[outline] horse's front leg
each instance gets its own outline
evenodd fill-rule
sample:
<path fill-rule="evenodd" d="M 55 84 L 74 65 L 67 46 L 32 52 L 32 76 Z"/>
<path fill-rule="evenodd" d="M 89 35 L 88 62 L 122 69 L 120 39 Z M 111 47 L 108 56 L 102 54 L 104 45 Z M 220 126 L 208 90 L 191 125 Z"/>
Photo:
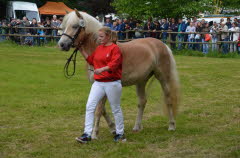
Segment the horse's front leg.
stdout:
<path fill-rule="evenodd" d="M 102 115 L 103 109 L 105 107 L 106 97 L 107 96 L 103 97 L 104 98 L 100 100 L 96 108 L 95 115 L 95 119 L 92 135 L 92 139 L 97 139 L 97 136 L 99 131 L 99 127 L 100 119 Z"/>
<path fill-rule="evenodd" d="M 106 111 L 105 105 L 106 101 L 106 97 L 107 99 L 106 95 L 102 100 L 99 101 L 95 114 L 95 121 L 93 130 L 92 135 L 92 139 L 97 139 L 97 137 L 99 130 L 99 125 L 101 116 L 103 115 L 110 129 L 111 133 L 115 134 L 113 133 L 115 133 L 115 125 L 112 121 L 110 117 Z"/>

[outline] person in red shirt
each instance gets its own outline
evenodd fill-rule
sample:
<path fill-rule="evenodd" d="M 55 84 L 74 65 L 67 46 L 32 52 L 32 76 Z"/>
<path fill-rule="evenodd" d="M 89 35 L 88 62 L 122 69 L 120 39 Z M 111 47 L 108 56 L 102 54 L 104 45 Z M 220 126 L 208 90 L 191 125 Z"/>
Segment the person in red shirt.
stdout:
<path fill-rule="evenodd" d="M 86 143 L 91 140 L 91 136 L 93 128 L 94 119 L 94 115 L 98 102 L 106 95 L 110 103 L 116 126 L 116 134 L 114 137 L 114 141 L 118 142 L 119 141 L 126 141 L 124 134 L 124 127 L 123 116 L 122 111 L 120 105 L 120 101 L 122 90 L 121 80 L 122 74 L 122 55 L 120 49 L 116 44 L 116 33 L 111 31 L 109 27 L 104 27 L 99 30 L 98 35 L 98 39 L 100 44 L 93 53 L 89 56 L 85 51 L 81 50 L 80 51 L 83 56 L 90 65 L 93 65 L 94 69 L 94 77 L 95 81 L 92 86 L 90 92 L 86 107 L 85 125 L 84 132 L 82 136 L 76 138 L 77 141 L 81 143 Z"/>

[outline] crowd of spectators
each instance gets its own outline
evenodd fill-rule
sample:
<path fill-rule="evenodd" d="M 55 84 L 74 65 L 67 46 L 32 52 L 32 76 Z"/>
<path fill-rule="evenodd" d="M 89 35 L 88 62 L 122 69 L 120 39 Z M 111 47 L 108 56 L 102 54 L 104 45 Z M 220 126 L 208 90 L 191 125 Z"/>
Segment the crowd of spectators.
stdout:
<path fill-rule="evenodd" d="M 62 21 L 62 17 L 58 18 L 57 17 L 56 15 L 53 15 L 51 19 L 49 17 L 45 17 L 47 18 L 41 22 L 37 22 L 37 21 L 34 17 L 30 22 L 27 17 L 23 17 L 22 19 L 15 19 L 13 18 L 9 20 L 9 21 L 5 19 L 1 21 L 0 22 L 0 34 L 8 34 L 6 33 L 13 34 L 17 34 L 26 35 L 24 36 L 9 36 L 10 39 L 20 44 L 25 45 L 42 45 L 50 41 L 56 41 L 58 40 L 60 35 L 61 35 L 61 30 L 57 30 L 60 26 Z M 28 35 L 45 35 L 54 36 L 54 38 L 46 37 L 41 37 L 25 36 Z M 6 36 L 0 36 L 0 41 L 6 40 Z M 50 29 L 44 29 L 44 27 L 48 28 Z M 28 27 L 26 28 L 21 28 L 23 27 Z"/>
<path fill-rule="evenodd" d="M 140 38 L 151 37 L 161 39 L 166 44 L 168 37 L 174 42 L 178 41 L 183 43 L 171 43 L 171 48 L 180 50 L 185 48 L 195 50 L 201 51 L 205 54 L 209 52 L 209 42 L 212 41 L 211 47 L 212 51 L 217 51 L 217 42 L 218 40 L 227 42 L 220 45 L 220 46 L 223 53 L 234 52 L 238 51 L 240 54 L 240 43 L 239 45 L 240 37 L 240 19 L 235 18 L 232 22 L 229 17 L 225 23 L 223 18 L 219 23 L 215 22 L 208 22 L 203 19 L 199 22 L 196 17 L 185 21 L 182 19 L 176 19 L 172 18 L 168 19 L 154 20 L 150 19 L 146 22 L 142 23 L 138 21 L 124 19 L 124 20 L 117 19 L 113 21 L 109 18 L 106 19 L 105 26 L 109 27 L 113 30 L 118 32 L 119 40 L 123 40 L 126 38 Z M 178 32 L 180 33 L 171 33 L 170 35 L 165 31 Z M 227 41 L 234 41 L 235 43 L 228 44 Z M 124 31 L 128 31 L 128 37 Z M 184 34 L 184 32 L 189 32 L 189 34 Z M 192 42 L 187 44 L 183 42 Z"/>
<path fill-rule="evenodd" d="M 132 39 L 151 37 L 156 38 L 162 40 L 165 44 L 169 39 L 174 43 L 170 43 L 172 49 L 189 49 L 201 51 L 204 53 L 209 53 L 209 43 L 211 40 L 211 47 L 212 51 L 216 51 L 218 49 L 217 44 L 218 41 L 225 41 L 225 43 L 221 43 L 220 48 L 223 53 L 234 52 L 238 51 L 240 54 L 240 43 L 239 45 L 240 37 L 240 19 L 235 18 L 232 22 L 229 17 L 225 23 L 223 18 L 219 23 L 215 22 L 208 22 L 203 19 L 199 22 L 196 17 L 194 18 L 185 20 L 172 18 L 159 20 L 150 18 L 148 21 L 144 22 L 138 20 L 128 19 L 119 19 L 111 20 L 110 18 L 106 18 L 104 25 L 111 28 L 114 31 L 118 31 L 118 36 L 119 40 Z M 10 36 L 10 38 L 20 44 L 27 45 L 41 45 L 46 43 L 50 41 L 58 41 L 61 34 L 61 30 L 58 30 L 62 22 L 62 17 L 58 18 L 55 14 L 51 18 L 47 17 L 39 22 L 35 18 L 30 21 L 25 17 L 21 19 L 11 19 L 10 21 L 4 20 L 0 21 L 0 34 L 5 34 L 9 33 L 12 34 L 35 35 L 50 35 L 55 37 L 43 37 L 21 36 Z M 5 40 L 7 36 L 0 36 L 0 41 Z M 226 43 L 229 41 L 233 41 L 236 43 Z M 169 33 L 169 31 L 174 32 L 178 33 Z M 41 29 L 45 27 L 50 29 Z M 41 27 L 38 29 L 33 27 Z M 29 27 L 27 28 L 20 28 L 22 27 Z M 187 44 L 186 42 L 191 42 Z"/>

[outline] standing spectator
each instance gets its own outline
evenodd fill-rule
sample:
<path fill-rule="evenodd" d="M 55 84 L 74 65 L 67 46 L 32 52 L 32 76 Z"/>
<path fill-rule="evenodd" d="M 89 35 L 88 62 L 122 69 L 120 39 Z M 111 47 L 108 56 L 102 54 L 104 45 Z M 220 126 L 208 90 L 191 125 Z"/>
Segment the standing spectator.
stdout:
<path fill-rule="evenodd" d="M 44 44 L 45 44 L 45 37 L 38 37 L 38 45 L 41 46 Z M 44 31 L 42 30 L 44 29 L 38 29 L 37 35 L 38 34 L 40 36 L 41 36 L 45 35 Z M 38 25 L 38 27 L 43 28 L 44 27 L 42 23 L 39 22 Z"/>
<path fill-rule="evenodd" d="M 113 24 L 111 28 L 112 31 L 117 31 L 118 25 L 117 27 L 117 22 L 113 22 Z"/>
<path fill-rule="evenodd" d="M 237 46 L 238 46 L 238 54 L 240 54 L 240 34 L 239 34 Z"/>
<path fill-rule="evenodd" d="M 132 29 L 136 28 L 136 21 L 134 21 L 131 17 L 129 21 L 129 25 Z"/>
<path fill-rule="evenodd" d="M 218 40 L 217 36 L 218 30 L 219 28 L 217 23 L 215 22 L 214 21 L 213 25 L 210 30 L 212 37 L 212 51 L 216 51 L 217 49 L 217 40 Z"/>
<path fill-rule="evenodd" d="M 209 49 L 209 44 L 206 42 L 209 42 L 210 39 L 207 39 L 207 36 L 211 36 L 209 34 L 210 31 L 209 24 L 210 23 L 205 23 L 205 24 L 202 30 L 203 33 L 208 33 L 208 34 L 202 34 L 203 49 L 202 52 L 205 54 L 207 54 Z"/>
<path fill-rule="evenodd" d="M 201 32 L 202 32 L 203 26 L 202 28 L 202 23 L 200 22 L 197 23 L 196 32 L 197 34 L 195 36 L 195 42 L 200 42 L 202 41 L 201 34 L 198 33 Z M 194 50 L 196 50 L 200 51 L 201 50 L 200 45 L 201 44 L 197 43 L 194 45 Z"/>
<path fill-rule="evenodd" d="M 125 31 L 125 24 L 122 22 L 123 21 L 119 19 L 118 22 L 117 30 L 118 32 L 118 36 L 119 40 L 124 40 L 124 35 L 123 31 Z"/>
<path fill-rule="evenodd" d="M 187 32 L 196 32 L 196 28 L 193 23 L 194 22 L 190 22 L 189 26 L 187 26 L 186 31 Z M 194 42 L 194 33 L 190 34 L 186 34 L 188 35 L 188 42 Z M 188 48 L 191 49 L 193 49 L 193 43 L 189 43 L 191 44 L 188 44 Z"/>
<path fill-rule="evenodd" d="M 45 35 L 49 35 L 48 36 L 52 35 L 52 29 L 45 29 Z M 44 26 L 45 27 L 50 28 L 51 26 L 51 22 L 48 18 Z M 49 37 L 48 37 L 46 38 L 46 42 L 48 42 L 52 39 Z"/>
<path fill-rule="evenodd" d="M 129 21 L 129 25 L 131 29 L 131 30 L 135 30 L 133 29 L 136 28 L 136 23 L 131 17 Z M 135 34 L 134 31 L 131 31 L 129 33 L 129 38 L 134 38 Z"/>
<path fill-rule="evenodd" d="M 144 32 L 144 37 L 151 37 L 152 36 L 152 32 L 154 29 L 154 23 L 152 23 L 152 22 L 149 18 L 148 22 L 144 25 L 144 30 L 149 32 Z"/>
<path fill-rule="evenodd" d="M 142 38 L 143 37 L 142 30 L 143 32 L 143 28 L 140 24 L 140 22 L 136 22 L 136 27 L 134 28 L 135 32 L 135 38 Z"/>
<path fill-rule="evenodd" d="M 23 28 L 19 28 L 19 27 L 23 27 L 23 24 L 21 20 L 19 19 L 17 19 L 16 22 L 15 29 L 15 33 L 23 35 L 24 33 L 23 29 L 24 30 Z M 17 42 L 19 44 L 23 44 L 24 41 L 22 41 L 22 36 L 16 36 L 15 38 L 15 42 Z"/>
<path fill-rule="evenodd" d="M 168 30 L 169 26 L 169 25 L 166 19 L 162 19 L 161 30 L 166 31 Z M 165 44 L 168 36 L 167 32 L 163 32 L 162 35 L 162 40 Z"/>
<path fill-rule="evenodd" d="M 234 23 L 235 21 L 238 25 L 239 23 L 237 18 L 236 18 L 234 18 Z"/>
<path fill-rule="evenodd" d="M 221 17 L 219 25 L 221 25 L 222 22 L 224 22 L 224 19 L 222 18 Z"/>
<path fill-rule="evenodd" d="M 171 22 L 169 26 L 169 30 L 171 30 L 173 32 L 178 32 L 178 24 L 176 22 L 174 18 L 173 19 L 172 17 Z M 172 42 L 176 42 L 177 33 L 176 35 L 176 33 L 172 33 L 171 36 L 171 38 Z M 176 49 L 176 43 L 171 43 L 171 47 L 172 49 Z"/>
<path fill-rule="evenodd" d="M 197 19 L 197 17 L 194 17 L 193 20 L 193 24 L 196 28 L 197 26 L 197 22 L 198 24 Z"/>
<path fill-rule="evenodd" d="M 184 40 L 184 35 L 181 33 L 185 32 L 186 28 L 186 26 L 185 22 L 182 22 L 184 21 L 180 18 L 178 21 L 178 33 L 179 31 L 178 38 L 178 42 L 183 42 Z M 178 50 L 181 50 L 182 48 L 182 43 L 179 43 L 178 46 Z"/>
<path fill-rule="evenodd" d="M 239 28 L 236 22 L 235 21 L 232 25 L 233 27 L 229 29 L 229 31 L 233 31 L 235 32 L 231 32 L 230 35 L 230 41 L 237 42 L 238 40 L 239 35 L 238 31 L 239 33 Z M 237 50 L 237 44 L 235 43 L 230 43 L 230 52 L 236 52 Z"/>
<path fill-rule="evenodd" d="M 226 24 L 229 30 L 232 26 L 232 24 L 230 18 L 227 18 L 227 20 Z"/>
<path fill-rule="evenodd" d="M 106 20 L 105 24 L 103 25 L 108 27 L 111 28 L 112 26 L 112 25 L 111 21 L 109 17 L 107 17 Z"/>
<path fill-rule="evenodd" d="M 34 19 L 33 17 L 32 22 L 30 25 L 30 27 L 38 27 L 37 21 L 35 17 Z M 31 36 L 32 35 L 37 35 L 37 28 L 32 28 L 34 29 L 30 29 Z M 36 45 L 37 43 L 37 37 L 33 37 L 33 45 Z"/>
<path fill-rule="evenodd" d="M 0 19 L 0 43 L 2 40 L 2 34 L 1 36 L 2 32 L 2 21 Z"/>
<path fill-rule="evenodd" d="M 127 35 L 128 33 L 128 38 L 132 39 L 131 38 L 133 37 L 130 36 L 132 28 L 130 27 L 128 23 L 125 23 L 125 31 L 128 31 Z"/>
<path fill-rule="evenodd" d="M 160 35 L 161 33 L 160 32 L 156 32 L 156 31 L 160 31 L 161 29 L 160 23 L 156 20 L 154 22 L 154 31 L 153 29 L 154 35 L 153 33 L 154 38 L 160 39 Z"/>
<path fill-rule="evenodd" d="M 25 27 L 29 27 L 30 26 L 30 22 L 29 22 L 27 17 L 24 16 L 22 21 L 22 25 L 20 26 Z M 29 33 L 29 29 L 22 29 L 22 34 L 27 35 L 25 34 Z M 25 38 L 25 36 L 22 36 L 21 39 L 21 44 L 24 44 Z"/>
<path fill-rule="evenodd" d="M 202 27 L 204 27 L 205 23 L 206 23 L 205 19 L 202 19 L 201 22 Z"/>
<path fill-rule="evenodd" d="M 9 29 L 10 27 L 9 32 L 11 34 L 15 34 L 16 32 L 15 28 L 16 24 L 16 19 L 12 18 L 11 17 L 10 23 L 8 25 Z M 15 41 L 15 36 L 10 36 L 10 39 L 13 41 Z"/>
<path fill-rule="evenodd" d="M 7 34 L 8 33 L 7 29 L 8 31 L 7 26 L 7 25 L 6 21 L 3 20 L 2 23 L 1 33 L 3 34 Z M 1 37 L 1 41 L 4 41 L 6 38 L 6 36 L 2 35 Z"/>
<path fill-rule="evenodd" d="M 51 27 L 53 28 L 52 33 L 53 37 L 54 36 L 56 42 L 57 40 L 56 35 L 57 37 L 57 32 L 58 30 L 57 29 L 59 25 L 59 21 L 57 20 L 57 16 L 55 15 L 53 15 L 53 18 L 51 22 Z"/>
<path fill-rule="evenodd" d="M 62 24 L 63 18 L 61 16 L 58 21 L 58 25 L 57 28 L 58 30 L 57 35 L 60 36 L 64 33 L 63 32 L 60 28 L 61 24 Z M 59 39 L 58 38 L 58 40 L 59 40 Z"/>
<path fill-rule="evenodd" d="M 192 20 L 188 18 L 187 21 L 186 25 L 189 26 L 190 26 L 191 21 Z"/>
<path fill-rule="evenodd" d="M 219 30 L 221 34 L 221 41 L 227 42 L 228 41 L 229 41 L 228 27 L 227 27 L 226 23 L 222 22 L 220 28 L 219 26 Z M 222 46 L 222 50 L 224 54 L 227 54 L 228 52 L 228 43 L 223 43 Z"/>
<path fill-rule="evenodd" d="M 191 19 L 187 19 L 187 21 L 185 25 L 185 31 L 186 33 L 186 28 L 190 25 Z M 183 34 L 184 38 L 184 42 L 187 42 L 188 40 L 188 34 Z M 187 44 L 185 43 L 183 43 L 183 47 L 184 49 Z"/>
<path fill-rule="evenodd" d="M 29 27 L 30 25 L 30 23 L 27 17 L 24 16 L 22 22 L 23 26 L 25 27 Z M 25 34 L 29 33 L 29 29 L 24 29 L 23 32 L 24 30 L 24 34 Z"/>

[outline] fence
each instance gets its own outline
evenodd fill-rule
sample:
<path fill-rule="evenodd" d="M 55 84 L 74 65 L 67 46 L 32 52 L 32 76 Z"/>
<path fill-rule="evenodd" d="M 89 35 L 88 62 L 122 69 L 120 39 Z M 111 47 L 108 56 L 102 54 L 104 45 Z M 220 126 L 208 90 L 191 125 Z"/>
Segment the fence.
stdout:
<path fill-rule="evenodd" d="M 170 30 L 153 31 L 145 30 L 137 30 L 138 33 L 139 32 L 143 34 L 148 33 L 158 33 L 159 35 L 158 39 L 160 39 L 160 36 L 165 32 L 167 33 L 167 37 L 165 41 L 163 41 L 167 44 L 170 44 L 171 47 L 174 47 L 174 45 L 179 44 L 187 45 L 192 44 L 198 44 L 202 46 L 204 44 L 211 44 L 209 45 L 215 44 L 217 45 L 216 49 L 219 51 L 221 47 L 221 45 L 225 43 L 228 44 L 236 44 L 240 41 L 225 41 L 221 40 L 221 34 L 224 33 L 240 33 L 240 31 L 235 31 L 219 32 L 215 33 L 207 32 L 173 32 Z M 62 36 L 60 35 L 55 36 L 51 35 L 32 35 L 28 34 L 16 33 L 12 34 L 11 31 L 12 29 L 19 30 L 33 29 L 42 30 L 61 30 L 60 28 L 44 27 L 0 27 L 0 29 L 7 29 L 8 31 L 8 33 L 2 34 L 0 34 L 0 38 L 2 36 L 9 37 L 6 39 L 11 39 L 14 37 L 19 37 L 20 39 L 23 37 L 33 37 L 37 39 L 44 38 L 50 38 L 51 40 L 56 39 L 58 39 Z M 217 36 L 217 42 L 206 42 L 198 41 L 200 42 L 192 41 L 193 42 L 186 41 L 186 39 L 182 41 L 172 39 L 172 34 L 178 34 L 174 36 L 176 36 L 181 35 L 185 37 L 183 38 L 187 38 L 187 35 L 192 34 L 195 36 L 197 34 L 201 34 L 199 35 L 206 34 L 213 34 Z M 119 32 L 117 31 L 115 32 L 124 34 L 125 39 L 117 40 L 120 42 L 125 42 L 130 41 L 136 39 L 134 38 L 129 38 L 130 36 L 130 34 L 134 34 L 136 31 L 133 30 L 129 30 L 127 31 L 123 31 Z"/>

